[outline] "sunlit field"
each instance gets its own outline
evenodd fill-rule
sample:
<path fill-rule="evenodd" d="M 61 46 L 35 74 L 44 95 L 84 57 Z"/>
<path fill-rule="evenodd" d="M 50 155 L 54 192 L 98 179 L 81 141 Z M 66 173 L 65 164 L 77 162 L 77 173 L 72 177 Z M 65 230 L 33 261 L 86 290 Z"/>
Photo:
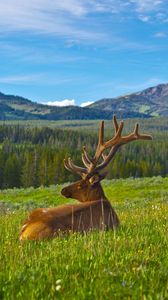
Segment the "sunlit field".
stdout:
<path fill-rule="evenodd" d="M 1 121 L 0 119 L 0 126 L 5 125 L 10 125 L 14 126 L 18 125 L 22 127 L 31 128 L 37 127 L 38 128 L 47 127 L 60 129 L 73 130 L 77 130 L 81 132 L 81 131 L 89 133 L 95 133 L 97 136 L 98 126 L 101 120 L 63 120 L 55 121 L 49 120 L 51 121 L 43 120 L 23 120 L 25 121 L 20 120 L 16 121 L 17 120 Z M 131 131 L 134 127 L 135 123 L 139 123 L 142 131 L 147 131 L 153 135 L 158 138 L 167 136 L 168 124 L 168 119 L 166 118 L 162 118 L 158 117 L 160 118 L 138 119 L 128 119 L 124 120 L 124 130 Z M 110 120 L 106 120 L 105 123 L 105 134 L 109 135 L 113 132 L 113 128 L 112 121 Z"/>
<path fill-rule="evenodd" d="M 117 231 L 101 232 L 93 232 L 85 235 L 79 234 L 73 234 L 60 238 L 39 242 L 19 242 L 18 235 L 23 221 L 29 211 L 37 207 L 54 206 L 64 203 L 76 202 L 59 196 L 62 186 L 52 186 L 48 188 L 4 190 L 0 192 L 0 299 L 100 299 L 151 299 L 168 299 L 168 228 L 168 178 L 155 177 L 151 178 L 118 180 L 104 181 L 103 185 L 107 195 L 120 218 L 121 226 Z"/>

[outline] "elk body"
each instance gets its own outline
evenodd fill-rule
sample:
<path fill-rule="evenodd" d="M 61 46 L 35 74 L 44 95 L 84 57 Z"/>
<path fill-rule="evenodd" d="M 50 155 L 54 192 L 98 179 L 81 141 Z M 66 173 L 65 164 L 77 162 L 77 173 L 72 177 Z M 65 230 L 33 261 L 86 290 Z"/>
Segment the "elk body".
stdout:
<path fill-rule="evenodd" d="M 40 240 L 54 237 L 60 235 L 60 233 L 79 232 L 87 232 L 91 230 L 104 230 L 113 229 L 119 226 L 119 220 L 117 215 L 104 193 L 100 181 L 104 179 L 107 173 L 101 173 L 108 165 L 113 158 L 120 146 L 135 140 L 149 140 L 153 138 L 149 135 L 143 134 L 139 134 L 138 129 L 138 124 L 136 124 L 134 131 L 130 134 L 126 136 L 121 135 L 124 124 L 122 120 L 119 125 L 114 115 L 113 122 L 114 122 L 115 134 L 113 138 L 105 142 L 104 141 L 104 121 L 102 121 L 100 126 L 98 143 L 94 158 L 89 158 L 88 154 L 85 147 L 83 148 L 82 159 L 84 167 L 80 167 L 75 165 L 70 158 L 64 162 L 66 169 L 81 176 L 81 180 L 78 181 L 62 189 L 61 194 L 67 198 L 73 198 L 79 201 L 81 203 L 74 205 L 63 205 L 53 208 L 42 208 L 34 210 L 25 221 L 21 230 L 19 239 Z M 106 149 L 110 149 L 107 155 L 103 154 Z"/>

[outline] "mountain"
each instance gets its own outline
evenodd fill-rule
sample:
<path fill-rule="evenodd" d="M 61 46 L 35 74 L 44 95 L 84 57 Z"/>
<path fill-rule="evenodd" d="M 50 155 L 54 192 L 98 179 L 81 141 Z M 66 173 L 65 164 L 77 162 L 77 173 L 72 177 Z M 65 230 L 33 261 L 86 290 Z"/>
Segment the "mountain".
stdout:
<path fill-rule="evenodd" d="M 92 119 L 111 119 L 112 114 L 116 114 L 120 118 L 139 118 L 144 117 L 146 118 L 156 116 L 168 116 L 168 84 L 161 84 L 157 86 L 149 88 L 141 92 L 135 93 L 128 95 L 123 96 L 116 98 L 110 98 L 102 99 L 86 107 L 71 106 L 63 107 L 50 106 L 37 103 L 19 96 L 7 95 L 0 93 L 0 120 L 23 120 L 28 119 L 35 120 L 33 119 L 40 120 L 40 119 L 47 120 L 75 120 L 79 119 L 83 120 Z"/>
<path fill-rule="evenodd" d="M 111 119 L 111 111 L 104 111 L 99 109 L 84 107 L 72 106 L 62 107 L 50 106 L 37 103 L 24 98 L 19 96 L 7 95 L 0 93 L 0 120 L 23 120 L 27 119 L 34 120 L 75 120 L 79 119 L 83 120 L 92 119 Z M 140 113 L 131 113 L 127 112 L 119 112 L 118 115 L 119 118 L 140 117 L 144 115 Z"/>
<path fill-rule="evenodd" d="M 168 84 L 161 84 L 154 87 L 151 87 L 146 89 L 141 92 L 134 93 L 127 95 L 115 98 L 108 98 L 102 99 L 90 105 L 89 104 L 89 108 L 96 109 L 107 112 L 107 111 L 117 115 L 118 112 L 122 113 L 127 111 L 128 114 L 137 113 L 143 114 L 147 117 L 160 116 L 168 116 Z"/>

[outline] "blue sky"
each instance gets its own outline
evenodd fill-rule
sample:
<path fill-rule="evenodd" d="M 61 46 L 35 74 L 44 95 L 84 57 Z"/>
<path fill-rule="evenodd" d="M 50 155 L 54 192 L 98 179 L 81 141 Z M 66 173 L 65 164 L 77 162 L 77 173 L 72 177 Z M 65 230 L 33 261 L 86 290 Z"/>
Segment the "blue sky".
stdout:
<path fill-rule="evenodd" d="M 49 0 L 6 0 L 0 2 L 0 91 L 9 94 L 21 95 L 37 102 L 61 105 L 72 104 L 80 105 L 87 102 L 98 100 L 105 97 L 113 97 L 141 90 L 147 87 L 168 82 L 168 0 L 162 0 Z"/>

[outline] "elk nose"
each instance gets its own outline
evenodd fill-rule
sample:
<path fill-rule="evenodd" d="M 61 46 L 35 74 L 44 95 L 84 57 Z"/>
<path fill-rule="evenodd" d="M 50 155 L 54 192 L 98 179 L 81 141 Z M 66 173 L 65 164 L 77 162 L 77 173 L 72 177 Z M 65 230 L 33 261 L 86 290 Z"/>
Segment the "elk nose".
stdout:
<path fill-rule="evenodd" d="M 68 198 L 71 197 L 71 193 L 66 189 L 68 188 L 63 188 L 61 192 L 62 195 Z"/>

